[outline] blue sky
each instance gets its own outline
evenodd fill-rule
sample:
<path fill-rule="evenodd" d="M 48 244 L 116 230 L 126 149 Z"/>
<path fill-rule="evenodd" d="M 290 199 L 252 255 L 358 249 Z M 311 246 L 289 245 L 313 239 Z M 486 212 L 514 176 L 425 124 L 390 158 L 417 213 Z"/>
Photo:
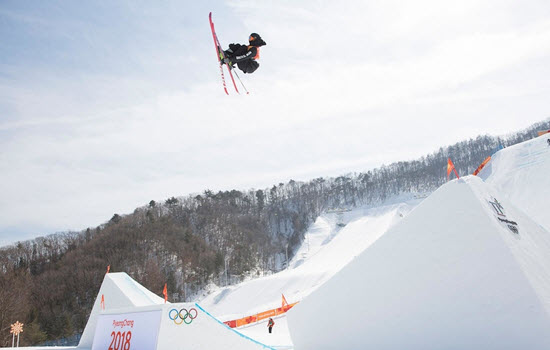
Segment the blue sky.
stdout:
<path fill-rule="evenodd" d="M 0 178 L 0 245 L 64 230 L 80 230 L 106 222 L 114 213 L 125 214 L 150 201 L 211 190 L 262 188 L 291 179 L 302 180 L 366 170 L 395 161 L 414 159 L 449 144 L 481 134 L 503 135 L 549 117 L 550 69 L 550 4 L 546 1 L 464 1 L 453 3 L 434 1 L 264 1 L 235 0 L 210 2 L 146 1 L 1 1 L 0 8 Z M 250 96 L 225 95 L 222 90 L 207 17 L 212 10 L 221 43 L 244 42 L 251 32 L 259 32 L 268 44 L 261 51 L 260 68 L 252 76 L 240 75 L 251 92 Z"/>

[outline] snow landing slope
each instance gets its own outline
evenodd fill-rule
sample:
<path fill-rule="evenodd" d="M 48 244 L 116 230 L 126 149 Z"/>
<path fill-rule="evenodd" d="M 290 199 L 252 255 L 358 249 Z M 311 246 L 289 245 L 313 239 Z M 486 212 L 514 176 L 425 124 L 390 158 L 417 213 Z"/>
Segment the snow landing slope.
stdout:
<path fill-rule="evenodd" d="M 323 214 L 308 231 L 302 246 L 290 263 L 288 269 L 280 273 L 221 289 L 200 302 L 223 320 L 241 317 L 272 308 L 280 305 L 280 294 L 284 293 L 289 302 L 307 300 L 309 295 L 365 250 L 369 252 L 369 247 L 421 201 L 402 198 L 394 203 L 407 203 L 367 209 L 361 208 L 343 214 L 343 220 L 347 225 L 340 231 L 336 214 Z M 550 228 L 550 216 L 546 215 L 545 206 L 550 186 L 550 165 L 550 149 L 544 136 L 503 150 L 495 155 L 479 176 L 487 181 L 477 193 L 479 198 L 483 197 L 485 211 L 494 210 L 492 204 L 486 204 L 491 192 L 502 204 L 508 199 L 521 210 L 518 215 L 509 215 L 513 220 L 526 215 L 534 217 L 539 224 Z M 532 226 L 532 221 L 525 217 L 523 227 L 518 227 L 522 244 L 510 245 L 510 250 L 525 277 L 531 284 L 533 291 L 547 308 L 550 303 L 548 296 L 548 252 L 545 233 L 528 237 L 522 234 L 526 226 Z M 265 343 L 283 348 L 292 348 L 286 317 L 277 318 L 273 334 L 267 335 L 265 321 L 239 330 L 244 333 Z M 343 292 L 354 288 L 356 283 L 363 284 L 362 272 L 358 271 L 353 281 L 341 286 L 339 294 L 334 294 L 322 309 L 338 304 Z M 426 213 L 426 221 L 438 220 L 440 210 L 463 210 L 457 207 L 461 203 L 451 196 L 432 213 Z M 455 223 L 461 227 L 471 224 L 470 219 L 464 216 L 465 222 Z M 506 223 L 497 219 L 494 224 L 502 225 L 504 230 L 509 230 Z M 317 322 L 309 322 L 313 332 L 317 332 Z M 517 210 L 511 205 L 505 204 L 506 210 Z M 381 261 L 376 264 L 383 267 L 387 262 Z M 437 228 L 442 231 L 448 229 L 444 225 Z M 296 308 L 296 312 L 301 309 L 300 304 Z M 496 218 L 497 213 L 489 213 Z M 539 230 L 533 227 L 530 232 Z M 392 338 L 397 332 L 391 332 Z M 301 349 L 298 340 L 297 349 Z M 332 346 L 340 345 L 328 342 Z M 316 315 L 310 319 L 318 319 Z M 399 285 L 401 289 L 407 287 Z"/>
<path fill-rule="evenodd" d="M 547 309 L 550 293 L 550 234 L 476 176 L 446 183 L 331 279 L 287 313 L 287 319 L 295 349 L 470 349 L 550 349 L 550 314 Z"/>
<path fill-rule="evenodd" d="M 228 319 L 232 317 L 242 317 L 272 308 L 280 306 L 282 292 L 289 302 L 299 301 L 331 277 L 383 234 L 393 224 L 410 211 L 413 204 L 409 205 L 403 203 L 372 209 L 357 209 L 351 212 L 344 213 L 343 221 L 347 222 L 346 226 L 342 228 L 338 227 L 336 215 L 326 214 L 318 218 L 306 234 L 303 244 L 289 264 L 289 268 L 276 274 L 248 281 L 235 286 L 229 286 L 209 295 L 200 301 L 201 305 L 222 319 Z"/>
<path fill-rule="evenodd" d="M 248 281 L 235 286 L 223 288 L 211 294 L 199 302 L 204 307 L 223 321 L 243 317 L 281 306 L 281 294 L 284 294 L 289 303 L 302 300 L 313 291 L 324 283 L 384 234 L 390 227 L 401 220 L 421 200 L 411 197 L 395 199 L 394 204 L 376 208 L 358 208 L 348 212 L 321 215 L 307 232 L 303 244 L 289 264 L 289 268 L 276 274 Z M 289 348 L 293 346 L 286 325 L 286 317 L 276 318 L 273 334 L 267 334 L 267 320 L 247 327 L 239 328 L 239 331 L 263 343 L 281 348 Z"/>

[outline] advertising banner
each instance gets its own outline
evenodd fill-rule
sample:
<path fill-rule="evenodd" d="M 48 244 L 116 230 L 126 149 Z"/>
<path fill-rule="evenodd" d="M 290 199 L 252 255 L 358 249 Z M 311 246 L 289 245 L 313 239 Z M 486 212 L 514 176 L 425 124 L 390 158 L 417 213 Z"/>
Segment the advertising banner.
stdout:
<path fill-rule="evenodd" d="M 299 302 L 296 302 L 291 304 L 287 304 L 279 308 L 274 309 L 248 316 L 240 319 L 227 321 L 223 322 L 231 328 L 235 328 L 254 323 L 268 318 L 277 316 L 285 313 Z"/>
<path fill-rule="evenodd" d="M 130 313 L 118 314 L 107 314 L 99 315 L 92 346 L 92 350 L 156 350 L 162 310 Z"/>

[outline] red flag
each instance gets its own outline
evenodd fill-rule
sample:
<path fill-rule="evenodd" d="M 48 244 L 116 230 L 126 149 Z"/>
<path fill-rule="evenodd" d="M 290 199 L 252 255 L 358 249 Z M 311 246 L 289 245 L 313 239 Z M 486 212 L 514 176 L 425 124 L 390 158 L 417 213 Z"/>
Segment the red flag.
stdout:
<path fill-rule="evenodd" d="M 100 305 L 101 305 L 102 310 L 105 310 L 105 304 L 104 295 L 102 294 Z"/>
<path fill-rule="evenodd" d="M 163 292 L 165 303 L 167 302 L 167 284 L 165 284 L 163 291 Z"/>
<path fill-rule="evenodd" d="M 282 307 L 287 306 L 285 305 L 289 305 L 288 304 L 284 295 L 283 293 L 282 295 Z"/>
<path fill-rule="evenodd" d="M 106 274 L 108 274 L 110 270 L 110 265 L 107 266 L 107 270 Z"/>
<path fill-rule="evenodd" d="M 449 157 L 448 159 L 447 174 L 447 178 L 449 181 L 449 176 L 452 170 L 455 174 L 456 176 L 458 180 L 459 178 L 459 176 L 457 172 L 453 163 Z"/>

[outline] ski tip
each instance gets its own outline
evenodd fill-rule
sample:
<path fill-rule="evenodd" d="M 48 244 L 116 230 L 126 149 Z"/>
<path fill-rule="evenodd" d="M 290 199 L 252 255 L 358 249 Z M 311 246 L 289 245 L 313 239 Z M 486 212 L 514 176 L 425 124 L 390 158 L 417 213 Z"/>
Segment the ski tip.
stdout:
<path fill-rule="evenodd" d="M 209 19 L 213 18 L 212 17 L 212 12 L 210 12 L 209 15 Z"/>

